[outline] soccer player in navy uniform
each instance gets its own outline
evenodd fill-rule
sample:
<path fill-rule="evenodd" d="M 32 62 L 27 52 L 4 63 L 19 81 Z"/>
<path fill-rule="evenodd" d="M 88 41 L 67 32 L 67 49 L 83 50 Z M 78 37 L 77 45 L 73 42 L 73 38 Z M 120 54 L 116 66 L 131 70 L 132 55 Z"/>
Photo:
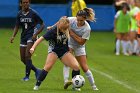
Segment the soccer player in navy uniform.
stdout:
<path fill-rule="evenodd" d="M 66 18 L 61 18 L 58 22 L 58 24 L 51 29 L 52 30 L 47 31 L 47 33 L 39 38 L 34 44 L 30 50 L 30 52 L 32 55 L 35 49 L 44 39 L 48 41 L 49 41 L 48 55 L 46 60 L 46 64 L 45 64 L 43 69 L 35 85 L 34 90 L 38 90 L 41 83 L 45 78 L 55 63 L 58 57 L 60 59 L 62 63 L 72 68 L 73 70 L 74 68 L 75 73 L 72 74 L 73 77 L 80 74 L 79 72 L 79 68 L 78 63 L 76 59 L 69 51 L 68 44 L 69 32 L 68 27 L 69 29 L 69 20 Z"/>
<path fill-rule="evenodd" d="M 29 7 L 30 3 L 30 1 L 28 0 L 21 0 L 20 3 L 21 9 L 18 14 L 16 20 L 15 29 L 14 27 L 14 32 L 10 40 L 11 43 L 13 43 L 13 41 L 19 29 L 20 26 L 22 29 L 22 31 L 20 41 L 20 54 L 21 60 L 26 66 L 26 74 L 24 78 L 23 79 L 24 81 L 28 81 L 29 79 L 29 77 L 31 69 L 35 72 L 36 78 L 38 77 L 40 71 L 32 64 L 31 55 L 29 51 L 37 37 L 38 34 L 43 30 L 44 26 L 44 25 L 43 21 L 35 11 Z M 36 29 L 36 25 L 37 25 L 40 24 L 40 28 L 38 29 Z"/>

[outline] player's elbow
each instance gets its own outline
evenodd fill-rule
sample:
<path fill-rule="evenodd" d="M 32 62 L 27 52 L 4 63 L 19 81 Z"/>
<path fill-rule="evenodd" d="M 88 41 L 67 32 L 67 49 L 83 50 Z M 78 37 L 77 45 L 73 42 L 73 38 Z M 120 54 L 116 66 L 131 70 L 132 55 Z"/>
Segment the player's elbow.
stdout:
<path fill-rule="evenodd" d="M 85 43 L 85 41 L 81 40 L 77 43 L 79 43 L 79 45 L 84 45 Z"/>

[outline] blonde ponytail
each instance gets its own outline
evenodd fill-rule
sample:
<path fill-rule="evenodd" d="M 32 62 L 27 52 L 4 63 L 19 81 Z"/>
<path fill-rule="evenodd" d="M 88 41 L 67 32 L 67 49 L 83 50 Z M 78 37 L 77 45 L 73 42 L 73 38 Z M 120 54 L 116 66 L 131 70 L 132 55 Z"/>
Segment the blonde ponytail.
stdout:
<path fill-rule="evenodd" d="M 95 21 L 96 17 L 95 19 L 95 13 L 92 8 L 85 8 L 82 10 L 86 11 L 87 15 L 86 19 L 87 17 L 87 20 L 91 21 Z"/>

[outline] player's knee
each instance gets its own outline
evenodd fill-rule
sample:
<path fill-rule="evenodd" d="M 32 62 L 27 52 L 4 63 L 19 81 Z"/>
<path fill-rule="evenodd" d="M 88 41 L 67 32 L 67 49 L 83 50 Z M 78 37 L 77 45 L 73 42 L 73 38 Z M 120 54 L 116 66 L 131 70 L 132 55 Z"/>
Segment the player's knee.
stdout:
<path fill-rule="evenodd" d="M 78 71 L 80 70 L 79 65 L 74 65 L 73 68 L 73 70 Z"/>
<path fill-rule="evenodd" d="M 31 60 L 31 56 L 27 56 L 29 55 L 25 56 L 25 60 L 28 61 L 26 60 Z"/>

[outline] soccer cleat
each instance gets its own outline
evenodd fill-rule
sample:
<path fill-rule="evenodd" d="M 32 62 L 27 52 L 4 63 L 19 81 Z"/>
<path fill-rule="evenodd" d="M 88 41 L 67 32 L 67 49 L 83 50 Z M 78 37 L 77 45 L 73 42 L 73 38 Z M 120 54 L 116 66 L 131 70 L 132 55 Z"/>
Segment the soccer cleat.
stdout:
<path fill-rule="evenodd" d="M 79 88 L 73 88 L 75 87 L 71 88 L 75 91 L 81 91 L 81 89 Z"/>
<path fill-rule="evenodd" d="M 121 54 L 117 52 L 116 53 L 117 56 Z"/>
<path fill-rule="evenodd" d="M 30 80 L 28 79 L 30 78 L 26 76 L 21 80 L 26 81 Z"/>
<path fill-rule="evenodd" d="M 124 53 L 125 56 L 129 56 L 129 54 L 128 53 Z"/>
<path fill-rule="evenodd" d="M 35 85 L 33 89 L 34 90 L 39 90 L 39 86 Z"/>
<path fill-rule="evenodd" d="M 95 84 L 93 87 L 92 85 L 92 89 L 95 90 L 99 90 L 96 86 Z"/>
<path fill-rule="evenodd" d="M 40 73 L 41 75 L 41 71 L 43 70 L 37 69 L 35 73 L 36 80 L 37 78 L 38 80 Z"/>
<path fill-rule="evenodd" d="M 64 89 L 67 89 L 72 83 L 72 81 L 67 81 L 64 85 Z"/>

